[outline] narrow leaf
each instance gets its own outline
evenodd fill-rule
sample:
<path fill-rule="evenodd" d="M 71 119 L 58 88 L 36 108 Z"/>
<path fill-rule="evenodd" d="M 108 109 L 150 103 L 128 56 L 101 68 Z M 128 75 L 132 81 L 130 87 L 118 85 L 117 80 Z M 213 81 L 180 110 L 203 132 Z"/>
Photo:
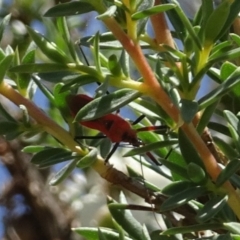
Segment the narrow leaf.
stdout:
<path fill-rule="evenodd" d="M 83 237 L 89 240 L 99 240 L 98 232 L 98 228 L 82 227 L 80 228 L 73 228 L 72 230 Z M 119 240 L 119 233 L 113 231 L 112 229 L 102 228 L 101 230 L 102 234 L 107 238 L 105 239 L 112 240 Z M 132 239 L 128 237 L 124 237 L 124 240 L 132 240 Z"/>
<path fill-rule="evenodd" d="M 178 143 L 178 140 L 176 139 L 171 139 L 173 140 L 168 140 L 157 142 L 152 143 L 145 145 L 142 147 L 135 148 L 129 151 L 122 156 L 126 157 L 133 156 L 135 155 L 139 155 L 148 152 L 152 151 L 158 148 L 161 148 L 173 145 Z"/>
<path fill-rule="evenodd" d="M 120 90 L 108 95 L 94 99 L 90 103 L 86 105 L 80 110 L 75 118 L 75 121 L 87 121 L 102 117 L 103 116 L 107 114 L 115 111 L 124 106 L 130 102 L 142 95 L 137 91 L 135 91 L 127 89 L 122 89 Z"/>
<path fill-rule="evenodd" d="M 222 224 L 218 223 L 209 223 L 205 224 L 201 224 L 193 225 L 182 227 L 177 227 L 171 228 L 162 232 L 161 234 L 164 235 L 172 235 L 180 233 L 185 233 L 198 232 L 211 229 L 212 230 L 218 229 L 222 229 L 225 227 Z"/>
<path fill-rule="evenodd" d="M 207 94 L 202 98 L 198 101 L 199 105 L 199 110 L 201 110 L 205 108 L 214 102 L 218 101 L 218 100 L 232 89 L 232 88 L 237 86 L 240 82 L 239 78 L 240 76 L 240 68 L 238 68 L 229 78 L 216 88 L 214 90 Z"/>
<path fill-rule="evenodd" d="M 195 149 L 192 144 L 186 136 L 184 132 L 180 129 L 179 132 L 179 146 L 181 150 L 181 152 L 185 160 L 188 164 L 193 162 L 194 163 L 199 166 L 201 166 L 204 170 L 204 166 L 200 157 L 198 153 Z"/>
<path fill-rule="evenodd" d="M 0 24 L 0 42 L 2 39 L 2 37 L 5 27 L 8 25 L 11 18 L 11 14 L 9 14 L 5 16 L 2 20 Z"/>
<path fill-rule="evenodd" d="M 74 2 L 62 3 L 51 8 L 44 14 L 44 16 L 49 17 L 53 17 L 68 16 L 80 14 L 86 13 L 95 10 L 93 6 L 90 3 L 78 1 L 72 1 Z"/>
<path fill-rule="evenodd" d="M 189 181 L 185 181 L 185 180 L 183 181 L 177 181 L 169 184 L 165 187 L 162 189 L 162 193 L 165 195 L 170 196 L 172 196 L 181 192 L 184 190 L 195 186 L 195 184 Z"/>
<path fill-rule="evenodd" d="M 27 153 L 36 153 L 41 151 L 47 148 L 44 146 L 38 145 L 34 145 L 36 146 L 28 146 L 23 148 L 22 151 L 22 152 Z"/>
<path fill-rule="evenodd" d="M 227 230 L 231 232 L 232 233 L 236 234 L 240 234 L 240 223 L 234 222 L 230 222 L 226 223 L 223 223 L 223 224 Z"/>
<path fill-rule="evenodd" d="M 28 27 L 27 28 L 28 32 L 33 40 L 36 44 L 47 57 L 52 60 L 59 63 L 65 63 L 69 62 L 69 61 L 65 53 L 57 46 L 53 43 L 51 42 L 42 35 L 39 33 Z"/>
<path fill-rule="evenodd" d="M 7 55 L 6 57 L 1 60 L 0 65 L 0 83 L 2 82 L 5 76 L 7 71 L 8 71 L 9 67 L 12 62 L 14 56 L 12 53 L 11 55 Z"/>
<path fill-rule="evenodd" d="M 82 158 L 77 162 L 77 167 L 82 169 L 90 166 L 97 160 L 97 156 L 98 152 L 97 148 L 92 148 L 89 153 Z"/>
<path fill-rule="evenodd" d="M 240 169 L 240 160 L 238 159 L 233 159 L 235 160 L 231 160 L 227 165 L 221 172 L 218 177 L 216 181 L 216 185 L 217 187 L 221 186 L 224 182 L 228 181 L 232 176 L 232 175 Z"/>
<path fill-rule="evenodd" d="M 163 203 L 160 207 L 160 210 L 163 211 L 168 211 L 176 208 L 182 205 L 187 203 L 191 200 L 195 199 L 198 197 L 199 197 L 207 192 L 207 190 L 205 187 L 195 186 L 182 191 L 183 192 L 181 192 L 170 197 L 166 200 Z"/>
<path fill-rule="evenodd" d="M 53 186 L 58 184 L 68 177 L 71 172 L 72 172 L 76 165 L 76 161 L 79 161 L 77 160 L 74 160 L 70 161 L 70 163 L 66 164 L 61 170 L 57 172 L 55 176 L 50 180 L 49 184 Z"/>
<path fill-rule="evenodd" d="M 228 110 L 224 110 L 223 112 L 224 116 L 226 119 L 234 129 L 236 132 L 240 133 L 240 128 L 239 119 L 234 115 L 236 114 L 234 114 Z"/>
<path fill-rule="evenodd" d="M 197 127 L 196 127 L 199 134 L 201 135 L 203 133 L 204 129 L 208 124 L 217 106 L 218 102 L 216 100 L 216 102 L 212 104 L 205 108 L 204 112 L 202 114 L 199 122 L 198 123 Z"/>
<path fill-rule="evenodd" d="M 205 45 L 212 45 L 219 34 L 228 18 L 228 17 L 230 10 L 231 3 L 228 1 L 223 1 L 212 13 L 208 19 L 205 30 L 204 34 L 205 36 Z"/>
<path fill-rule="evenodd" d="M 139 11 L 133 14 L 132 17 L 133 20 L 136 20 L 148 17 L 155 14 L 167 11 L 176 7 L 176 5 L 174 4 L 160 4 L 162 5 L 158 5 L 147 9 L 142 11 Z"/>
<path fill-rule="evenodd" d="M 143 240 L 142 231 L 142 227 L 140 223 L 134 218 L 129 210 L 126 210 L 118 209 L 114 206 L 112 206 L 110 205 L 112 204 L 108 205 L 110 213 L 117 222 L 129 235 L 135 239 Z"/>
<path fill-rule="evenodd" d="M 189 164 L 187 169 L 188 171 L 188 175 L 190 180 L 195 183 L 200 185 L 204 185 L 206 182 L 208 178 L 206 172 L 198 165 L 192 162 L 192 163 Z"/>
<path fill-rule="evenodd" d="M 208 202 L 204 204 L 203 208 L 198 211 L 196 218 L 197 221 L 201 222 L 205 222 L 212 219 L 224 206 L 227 202 L 228 198 L 228 196 L 216 196 L 208 201 Z"/>
<path fill-rule="evenodd" d="M 168 160 L 162 159 L 160 159 L 160 162 L 169 169 L 172 173 L 173 175 L 173 173 L 178 175 L 181 176 L 182 179 L 187 179 L 188 181 L 188 176 L 187 169 L 184 167 L 174 162 Z"/>

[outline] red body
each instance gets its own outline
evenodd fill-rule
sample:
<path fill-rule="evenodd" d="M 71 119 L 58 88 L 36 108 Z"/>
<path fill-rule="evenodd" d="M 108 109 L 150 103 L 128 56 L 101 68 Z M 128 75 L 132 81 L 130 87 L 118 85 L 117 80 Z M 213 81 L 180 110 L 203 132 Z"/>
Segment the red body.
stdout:
<path fill-rule="evenodd" d="M 127 142 L 133 145 L 134 146 L 139 146 L 139 142 L 137 137 L 136 130 L 132 129 L 131 124 L 117 114 L 108 114 L 104 116 L 94 120 L 81 122 L 79 123 L 82 125 L 89 128 L 95 129 L 101 132 L 107 136 L 112 142 Z M 79 110 L 92 100 L 92 98 L 86 95 L 80 94 L 76 95 L 73 95 L 68 98 L 68 104 L 71 112 L 73 116 L 75 116 Z"/>

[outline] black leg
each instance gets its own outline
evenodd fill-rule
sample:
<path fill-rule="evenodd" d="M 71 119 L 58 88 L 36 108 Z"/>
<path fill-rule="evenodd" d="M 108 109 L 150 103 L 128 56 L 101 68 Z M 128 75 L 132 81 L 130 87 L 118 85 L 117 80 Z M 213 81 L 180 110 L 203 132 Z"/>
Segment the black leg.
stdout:
<path fill-rule="evenodd" d="M 144 118 L 145 118 L 145 115 L 143 114 L 137 118 L 132 124 L 133 125 L 137 124 L 138 123 Z"/>
<path fill-rule="evenodd" d="M 105 159 L 105 164 L 107 164 L 109 160 L 119 146 L 120 143 L 118 142 L 116 143 L 115 143 L 113 147 Z"/>

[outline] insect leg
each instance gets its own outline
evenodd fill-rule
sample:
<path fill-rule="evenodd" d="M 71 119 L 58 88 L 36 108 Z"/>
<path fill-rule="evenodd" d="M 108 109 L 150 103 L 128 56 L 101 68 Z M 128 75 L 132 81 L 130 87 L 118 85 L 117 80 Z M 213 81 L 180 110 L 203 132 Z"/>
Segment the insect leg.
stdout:
<path fill-rule="evenodd" d="M 115 143 L 113 147 L 105 159 L 105 164 L 107 164 L 109 160 L 114 153 L 118 147 L 120 143 L 118 142 L 116 143 Z"/>
<path fill-rule="evenodd" d="M 142 119 L 145 118 L 145 115 L 143 114 L 137 118 L 132 124 L 132 125 L 136 125 L 137 123 L 141 122 Z"/>

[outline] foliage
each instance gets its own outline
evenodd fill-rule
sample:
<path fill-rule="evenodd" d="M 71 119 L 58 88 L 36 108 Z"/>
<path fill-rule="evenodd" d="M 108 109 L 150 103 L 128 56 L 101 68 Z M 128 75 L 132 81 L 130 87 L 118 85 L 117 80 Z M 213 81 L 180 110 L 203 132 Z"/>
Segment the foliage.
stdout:
<path fill-rule="evenodd" d="M 77 228 L 73 230 L 88 239 L 206 239 L 201 233 L 207 234 L 207 230 L 212 230 L 208 239 L 239 239 L 240 198 L 238 194 L 239 182 L 239 134 L 239 80 L 240 37 L 234 33 L 230 33 L 230 29 L 240 10 L 240 3 L 236 0 L 223 0 L 218 6 L 214 6 L 213 1 L 204 0 L 194 19 L 187 18 L 177 1 L 152 1 L 136 0 L 132 1 L 82 0 L 57 5 L 45 12 L 45 17 L 53 17 L 54 26 L 53 30 L 57 35 L 55 40 L 49 39 L 28 26 L 27 30 L 32 40 L 24 53 L 19 54 L 18 48 L 14 51 L 10 46 L 0 51 L 0 93 L 22 108 L 22 119 L 16 120 L 1 106 L 0 110 L 2 116 L 0 133 L 10 140 L 25 134 L 33 135 L 45 132 L 52 136 L 54 140 L 37 145 L 24 147 L 23 151 L 35 154 L 30 162 L 42 167 L 47 167 L 57 163 L 69 161 L 50 182 L 54 185 L 66 179 L 74 168 L 91 167 L 109 182 L 120 185 L 143 198 L 151 205 L 147 208 L 127 204 L 124 194 L 120 194 L 119 203 L 112 199 L 108 198 L 108 207 L 115 224 L 115 229 Z M 144 114 L 143 126 L 150 126 L 160 123 L 169 127 L 169 131 L 163 135 L 152 132 L 139 132 L 138 136 L 144 144 L 129 151 L 125 154 L 138 162 L 141 154 L 143 169 L 148 168 L 172 182 L 162 190 L 141 178 L 140 174 L 129 168 L 130 179 L 115 168 L 105 164 L 100 154 L 106 151 L 106 144 L 95 138 L 88 147 L 89 141 L 81 140 L 75 142 L 75 137 L 82 132 L 81 126 L 75 122 L 94 121 L 127 105 L 138 115 Z M 71 39 L 71 30 L 68 26 L 67 16 L 87 13 L 93 11 L 98 13 L 97 19 L 105 24 L 109 31 L 81 38 L 75 45 Z M 86 105 L 73 117 L 70 112 L 68 96 L 85 91 L 83 86 L 96 82 L 101 85 L 95 90 L 96 95 L 93 101 Z M 161 213 L 165 226 L 156 232 L 150 230 L 135 219 L 127 208 L 135 208 Z M 60 120 L 52 119 L 41 111 L 32 101 L 36 84 L 53 106 L 61 112 L 61 126 L 56 123 Z M 92 56 L 92 66 L 83 60 L 78 46 L 88 47 Z M 8 24 L 10 16 L 6 16 L 2 22 L 0 30 L 1 35 Z M 167 15 L 174 29 L 170 34 L 163 12 Z M 212 138 L 208 128 L 222 134 L 220 138 Z M 198 99 L 197 95 L 201 86 L 209 91 Z M 159 164 L 154 163 L 148 158 L 150 150 Z M 41 79 L 54 84 L 54 88 L 50 90 Z M 153 39 L 148 30 L 148 24 L 152 26 L 155 35 Z M 173 40 L 173 36 L 181 43 L 182 47 L 177 47 Z M 42 61 L 37 61 L 36 54 L 40 49 Z M 216 85 L 212 90 L 208 88 L 213 81 Z M 203 78 L 208 80 L 207 86 L 203 86 Z M 173 212 L 181 214 L 180 219 L 176 218 Z M 109 87 L 114 87 L 108 95 Z"/>

